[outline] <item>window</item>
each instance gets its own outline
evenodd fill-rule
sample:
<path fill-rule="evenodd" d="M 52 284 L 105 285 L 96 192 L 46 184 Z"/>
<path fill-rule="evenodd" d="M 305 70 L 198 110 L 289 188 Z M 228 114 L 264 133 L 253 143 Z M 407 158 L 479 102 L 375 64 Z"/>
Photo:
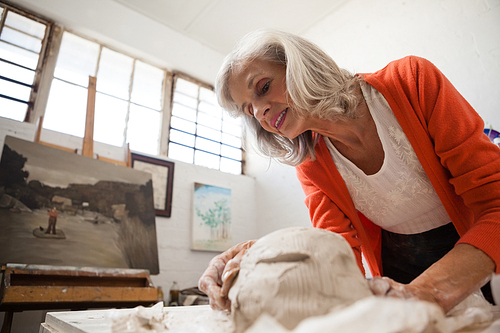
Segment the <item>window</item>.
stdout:
<path fill-rule="evenodd" d="M 212 87 L 180 74 L 174 74 L 97 42 L 68 31 L 55 22 L 47 21 L 6 4 L 0 2 L 0 117 L 33 123 L 42 118 L 43 129 L 52 132 L 47 135 L 48 143 L 57 145 L 67 138 L 71 146 L 79 141 L 64 136 L 84 138 L 87 108 L 89 76 L 96 77 L 96 93 L 94 123 L 94 141 L 104 143 L 99 148 L 115 153 L 122 150 L 114 147 L 123 147 L 128 143 L 131 150 L 151 155 L 166 155 L 173 159 L 240 175 L 243 168 L 243 154 L 240 122 L 224 113 L 218 105 Z"/>
<path fill-rule="evenodd" d="M 172 105 L 168 154 L 170 158 L 235 174 L 242 174 L 242 150 L 241 127 L 240 121 L 231 117 L 221 109 L 217 102 L 214 91 L 208 87 L 176 75 Z"/>
<path fill-rule="evenodd" d="M 131 150 L 158 156 L 160 141 L 163 87 L 166 71 L 124 54 L 118 52 L 94 42 L 65 31 L 62 39 L 43 123 L 43 128 L 79 137 L 84 137 L 89 75 L 96 77 L 96 94 L 94 128 L 94 141 L 120 147 L 129 142 Z"/>
<path fill-rule="evenodd" d="M 0 5 L 0 116 L 20 121 L 28 120 L 31 111 L 33 107 L 34 89 L 37 76 L 41 71 L 42 62 L 41 59 L 45 49 L 48 32 L 48 22 L 25 16 L 14 11 L 8 6 Z"/>

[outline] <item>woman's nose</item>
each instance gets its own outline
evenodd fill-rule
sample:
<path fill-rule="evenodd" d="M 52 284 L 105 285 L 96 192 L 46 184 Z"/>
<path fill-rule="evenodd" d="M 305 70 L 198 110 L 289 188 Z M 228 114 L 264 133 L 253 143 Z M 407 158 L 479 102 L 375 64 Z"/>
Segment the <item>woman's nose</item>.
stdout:
<path fill-rule="evenodd" d="M 259 120 L 263 120 L 267 114 L 270 109 L 270 106 L 266 103 L 262 103 L 260 104 L 254 104 L 254 117 Z"/>

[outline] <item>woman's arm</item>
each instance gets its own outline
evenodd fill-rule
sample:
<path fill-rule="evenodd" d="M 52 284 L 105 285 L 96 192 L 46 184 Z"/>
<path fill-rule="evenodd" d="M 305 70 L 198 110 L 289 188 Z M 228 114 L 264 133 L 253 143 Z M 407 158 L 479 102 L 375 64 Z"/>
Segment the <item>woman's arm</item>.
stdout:
<path fill-rule="evenodd" d="M 371 284 L 372 290 L 375 294 L 380 295 L 394 296 L 400 298 L 414 298 L 437 303 L 446 313 L 472 293 L 480 288 L 489 281 L 495 269 L 495 263 L 487 254 L 472 245 L 466 244 L 458 244 L 446 255 L 430 267 L 408 285 L 398 283 L 388 278 L 374 278 Z"/>

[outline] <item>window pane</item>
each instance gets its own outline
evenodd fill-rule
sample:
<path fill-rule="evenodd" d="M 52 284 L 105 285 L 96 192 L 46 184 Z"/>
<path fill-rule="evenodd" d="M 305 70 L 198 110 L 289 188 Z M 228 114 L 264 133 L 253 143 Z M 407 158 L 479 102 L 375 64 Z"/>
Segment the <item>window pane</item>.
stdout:
<path fill-rule="evenodd" d="M 1 39 L 8 42 L 21 47 L 27 49 L 36 53 L 40 52 L 42 45 L 42 39 L 36 38 L 25 34 L 15 30 L 9 28 L 5 26 L 2 32 Z M 7 16 L 9 17 L 11 13 Z"/>
<path fill-rule="evenodd" d="M 217 106 L 201 101 L 199 105 L 199 111 L 201 111 L 219 119 L 218 121 L 221 122 L 222 110 L 219 106 Z"/>
<path fill-rule="evenodd" d="M 181 78 L 177 78 L 175 85 L 175 91 L 179 92 L 192 97 L 197 98 L 198 96 L 198 85 L 188 81 Z"/>
<path fill-rule="evenodd" d="M 95 115 L 94 126 L 94 140 L 104 143 L 120 147 L 124 144 L 125 125 L 127 112 L 128 103 L 119 99 L 99 93 L 97 93 L 96 96 Z"/>
<path fill-rule="evenodd" d="M 0 97 L 0 117 L 8 118 L 19 121 L 23 121 L 27 110 L 27 104 L 22 103 L 3 98 Z"/>
<path fill-rule="evenodd" d="M 133 150 L 143 152 L 148 154 L 157 155 L 159 150 L 159 138 L 161 121 L 160 112 L 131 104 L 128 124 L 127 129 L 127 140 L 130 144 L 130 148 Z"/>
<path fill-rule="evenodd" d="M 182 132 L 174 130 L 170 130 L 170 141 L 182 144 L 188 146 L 194 147 L 195 140 L 195 136 Z"/>
<path fill-rule="evenodd" d="M 202 137 L 220 142 L 221 138 L 221 132 L 216 130 L 214 130 L 204 126 L 198 126 L 197 135 Z"/>
<path fill-rule="evenodd" d="M 205 101 L 213 105 L 218 105 L 215 92 L 206 88 L 202 87 L 200 87 L 200 95 L 199 97 L 201 101 Z"/>
<path fill-rule="evenodd" d="M 241 149 L 234 148 L 224 145 L 222 145 L 221 148 L 221 155 L 234 159 L 241 160 L 242 158 L 242 153 Z"/>
<path fill-rule="evenodd" d="M 192 109 L 176 103 L 174 103 L 172 109 L 172 115 L 175 116 L 194 122 L 196 121 L 196 110 Z"/>
<path fill-rule="evenodd" d="M 96 75 L 97 62 L 100 48 L 98 44 L 79 37 L 68 32 L 64 32 L 58 57 L 56 68 L 54 74 L 55 77 L 83 86 L 88 87 L 88 77 Z"/>
<path fill-rule="evenodd" d="M 63 36 L 60 52 L 54 76 L 85 87 L 88 85 L 88 76 L 96 76 L 97 80 L 96 112 L 94 126 L 94 140 L 121 147 L 127 141 L 130 145 L 131 149 L 153 155 L 157 155 L 159 151 L 159 142 L 161 123 L 161 109 L 163 89 L 163 83 L 165 71 L 137 60 L 133 58 L 67 32 Z M 191 117 L 195 118 L 195 111 Z"/>
<path fill-rule="evenodd" d="M 184 162 L 193 164 L 193 159 L 194 149 L 186 147 L 170 142 L 169 144 L 169 148 L 168 157 L 174 159 Z"/>
<path fill-rule="evenodd" d="M 228 112 L 223 112 L 223 121 L 236 124 L 240 126 L 241 126 L 241 122 L 242 118 L 240 117 L 235 117 L 231 116 Z"/>
<path fill-rule="evenodd" d="M 222 131 L 228 134 L 230 134 L 234 136 L 241 136 L 241 127 L 235 124 L 230 122 L 224 121 L 222 125 Z"/>
<path fill-rule="evenodd" d="M 193 122 L 187 121 L 183 119 L 173 116 L 171 119 L 170 126 L 175 129 L 178 129 L 182 131 L 190 133 L 195 134 L 196 130 L 196 124 Z"/>
<path fill-rule="evenodd" d="M 44 37 L 46 26 L 43 24 L 13 12 L 9 12 L 6 19 L 5 24 L 6 25 L 41 39 Z"/>
<path fill-rule="evenodd" d="M 0 18 L 3 13 L 4 9 L 3 7 L 2 7 L 0 7 Z"/>
<path fill-rule="evenodd" d="M 176 103 L 179 103 L 183 105 L 191 108 L 196 109 L 197 107 L 198 102 L 196 98 L 190 97 L 176 92 L 175 94 L 174 92 L 174 97 L 173 101 Z"/>
<path fill-rule="evenodd" d="M 32 84 L 35 76 L 35 72 L 27 69 L 23 68 L 7 63 L 0 61 L 0 75 L 28 84 Z"/>
<path fill-rule="evenodd" d="M 1 41 L 0 42 L 0 58 L 2 58 L 9 61 L 35 70 L 37 67 L 39 55 L 35 53 L 28 51 Z"/>
<path fill-rule="evenodd" d="M 162 95 L 164 75 L 164 71 L 158 68 L 137 60 L 135 64 L 133 83 L 131 99 L 132 102 L 146 106 L 157 110 L 161 110 L 162 100 Z"/>
<path fill-rule="evenodd" d="M 242 142 L 241 137 L 238 137 L 234 136 L 224 133 L 222 133 L 222 143 L 224 143 L 228 145 L 230 145 L 237 148 L 241 148 L 242 144 Z"/>
<path fill-rule="evenodd" d="M 133 60 L 132 58 L 106 48 L 102 49 L 97 78 L 97 91 L 112 95 L 113 96 L 128 100 L 129 98 L 129 90 L 132 72 Z"/>
<path fill-rule="evenodd" d="M 236 161 L 224 158 L 221 158 L 220 165 L 220 170 L 224 172 L 226 172 L 238 175 L 242 173 L 241 166 L 241 162 Z"/>
<path fill-rule="evenodd" d="M 214 129 L 219 130 L 221 129 L 221 121 L 219 118 L 215 118 L 207 115 L 203 113 L 199 113 L 197 122 L 202 125 L 210 127 Z"/>
<path fill-rule="evenodd" d="M 43 123 L 43 128 L 60 132 L 79 137 L 84 137 L 84 132 L 86 115 L 87 97 L 87 89 L 70 84 L 54 79 L 51 87 L 47 106 Z"/>
<path fill-rule="evenodd" d="M 199 137 L 196 138 L 196 143 L 195 148 L 198 149 L 204 150 L 218 155 L 220 154 L 220 144 L 215 142 L 210 141 Z"/>
<path fill-rule="evenodd" d="M 31 92 L 31 88 L 1 79 L 0 80 L 0 93 L 11 97 L 25 101 L 29 101 L 30 94 Z"/>
<path fill-rule="evenodd" d="M 187 136 L 192 140 L 192 130 L 196 129 L 196 135 L 194 149 L 194 163 L 200 165 L 236 174 L 241 174 L 242 145 L 240 120 L 232 118 L 225 122 L 226 117 L 218 103 L 214 91 L 189 81 L 178 78 L 174 88 L 170 134 L 169 138 L 171 142 L 179 141 L 181 136 L 176 129 L 182 128 L 188 132 Z M 221 147 L 228 156 L 221 165 Z M 222 131 L 224 122 L 225 132 Z"/>
<path fill-rule="evenodd" d="M 219 156 L 196 150 L 195 153 L 195 164 L 201 166 L 203 166 L 214 169 L 219 169 L 219 160 L 220 160 Z"/>

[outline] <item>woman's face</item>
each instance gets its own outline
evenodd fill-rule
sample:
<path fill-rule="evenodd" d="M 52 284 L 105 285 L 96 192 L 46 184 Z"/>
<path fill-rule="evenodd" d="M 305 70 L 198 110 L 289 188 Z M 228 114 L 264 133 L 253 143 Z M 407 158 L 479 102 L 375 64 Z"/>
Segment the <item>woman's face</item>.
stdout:
<path fill-rule="evenodd" d="M 308 129 L 305 119 L 298 116 L 289 102 L 285 79 L 285 67 L 279 64 L 258 59 L 255 59 L 249 63 L 238 66 L 233 70 L 229 80 L 229 91 L 232 98 L 245 114 L 256 118 L 264 129 L 269 132 L 276 133 L 290 139 L 294 138 Z"/>

